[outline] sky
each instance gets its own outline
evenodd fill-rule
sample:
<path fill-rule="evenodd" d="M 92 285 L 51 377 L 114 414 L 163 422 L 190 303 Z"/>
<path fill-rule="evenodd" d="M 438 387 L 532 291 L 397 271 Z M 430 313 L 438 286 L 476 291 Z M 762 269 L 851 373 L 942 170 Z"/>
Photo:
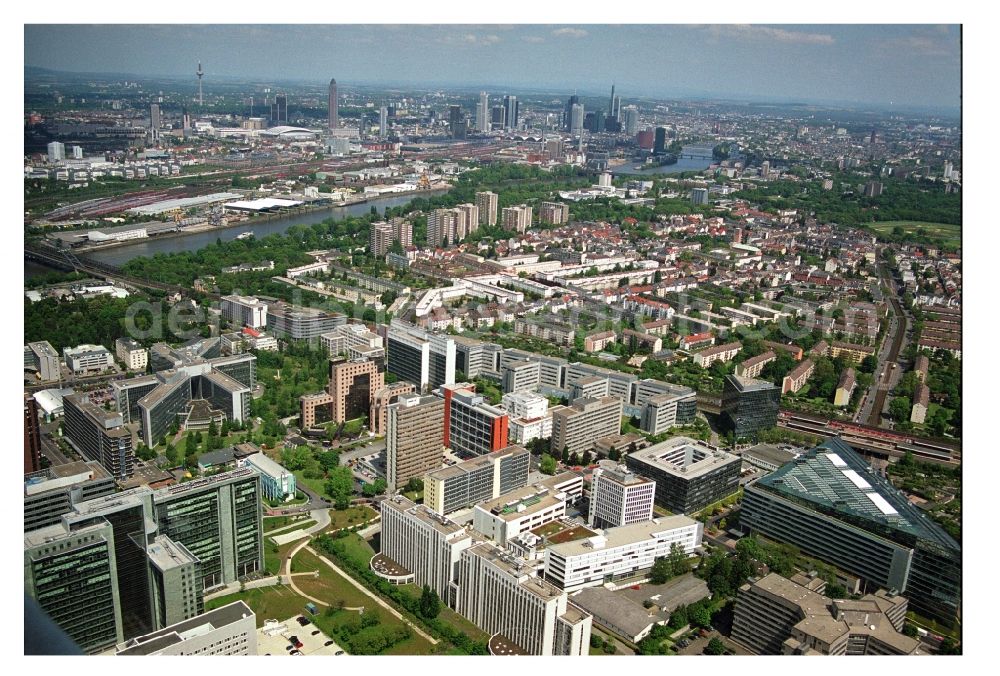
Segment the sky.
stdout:
<path fill-rule="evenodd" d="M 25 65 L 59 70 L 192 77 L 200 58 L 208 88 L 213 76 L 245 78 L 249 80 L 336 80 L 347 88 L 353 83 L 489 87 L 516 95 L 518 87 L 603 94 L 614 81 L 621 96 L 684 97 L 807 102 L 850 105 L 959 108 L 961 91 L 961 39 L 958 25 L 647 25 L 450 24 L 360 25 L 24 25 Z"/>

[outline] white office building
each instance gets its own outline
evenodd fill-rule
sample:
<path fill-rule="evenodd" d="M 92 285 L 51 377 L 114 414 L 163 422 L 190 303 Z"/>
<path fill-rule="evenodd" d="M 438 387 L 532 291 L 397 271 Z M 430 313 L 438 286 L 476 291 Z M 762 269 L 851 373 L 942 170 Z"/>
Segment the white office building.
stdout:
<path fill-rule="evenodd" d="M 475 505 L 473 512 L 473 527 L 479 533 L 502 546 L 512 539 L 521 534 L 562 518 L 566 515 L 567 494 L 543 485 L 533 485 L 501 496 L 493 500 Z"/>
<path fill-rule="evenodd" d="M 118 645 L 115 654 L 119 656 L 181 655 L 195 655 L 199 656 L 222 655 L 257 656 L 256 615 L 242 600 L 230 604 L 214 609 L 146 635 L 136 637 Z"/>
<path fill-rule="evenodd" d="M 624 465 L 609 469 L 599 468 L 594 470 L 592 478 L 588 523 L 595 528 L 613 528 L 652 519 L 655 494 L 655 482 L 631 472 Z"/>
<path fill-rule="evenodd" d="M 560 544 L 551 544 L 546 548 L 545 578 L 561 589 L 571 592 L 585 587 L 596 586 L 638 576 L 651 569 L 655 559 L 668 556 L 673 545 L 677 545 L 689 556 L 702 544 L 703 524 L 683 515 L 675 515 L 608 529 L 604 533 L 588 538 Z"/>
<path fill-rule="evenodd" d="M 124 364 L 127 370 L 135 372 L 145 372 L 148 364 L 148 351 L 132 339 L 126 338 L 118 338 L 115 343 L 116 355 L 120 361 Z"/>
<path fill-rule="evenodd" d="M 536 569 L 523 560 L 504 551 L 492 544 L 484 542 L 462 551 L 457 589 L 457 611 L 491 636 L 498 635 L 518 648 L 520 653 L 531 655 L 588 655 L 593 617 L 568 601 L 567 594 L 535 575 Z"/>
<path fill-rule="evenodd" d="M 424 505 L 419 505 L 398 494 L 381 502 L 382 529 L 381 534 L 381 555 L 388 558 L 414 575 L 414 583 L 418 585 L 429 585 L 450 607 L 454 607 L 452 584 L 456 579 L 458 563 L 462 552 L 472 545 L 472 539 L 463 527 L 436 513 Z"/>
<path fill-rule="evenodd" d="M 265 329 L 267 325 L 267 304 L 258 300 L 257 298 L 234 295 L 222 296 L 220 307 L 224 318 L 235 326 L 257 329 Z"/>
<path fill-rule="evenodd" d="M 102 345 L 83 344 L 74 348 L 64 348 L 63 355 L 66 365 L 74 374 L 78 375 L 92 373 L 99 373 L 114 366 L 114 359 L 110 351 Z"/>

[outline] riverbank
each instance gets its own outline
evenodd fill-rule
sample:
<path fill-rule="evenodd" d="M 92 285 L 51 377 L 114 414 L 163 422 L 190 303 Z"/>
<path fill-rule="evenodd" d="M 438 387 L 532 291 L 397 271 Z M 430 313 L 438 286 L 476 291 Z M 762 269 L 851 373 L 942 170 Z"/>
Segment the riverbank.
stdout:
<path fill-rule="evenodd" d="M 390 201 L 397 202 L 388 206 L 398 206 L 418 197 L 433 196 L 449 192 L 450 188 L 416 191 L 411 193 L 383 195 L 337 204 L 329 204 L 299 207 L 275 213 L 257 215 L 224 225 L 203 227 L 197 226 L 146 238 L 111 242 L 104 244 L 80 247 L 72 250 L 81 255 L 97 254 L 127 247 L 134 247 L 144 244 L 150 244 L 188 237 L 204 236 L 216 233 L 231 233 L 235 230 L 253 231 L 253 227 L 284 220 L 294 220 L 299 217 L 329 211 L 332 218 L 342 218 L 363 213 L 351 208 L 371 204 L 376 206 L 381 202 Z M 343 215 L 334 214 L 335 210 L 346 210 Z M 303 224 L 319 222 L 326 218 L 320 218 Z M 235 239 L 234 235 L 222 239 Z"/>

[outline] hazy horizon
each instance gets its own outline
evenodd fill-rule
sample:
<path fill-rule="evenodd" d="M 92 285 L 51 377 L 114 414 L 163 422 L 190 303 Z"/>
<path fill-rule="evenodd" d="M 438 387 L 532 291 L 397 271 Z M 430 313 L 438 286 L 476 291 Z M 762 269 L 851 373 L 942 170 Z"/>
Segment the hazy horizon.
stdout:
<path fill-rule="evenodd" d="M 916 109 L 959 111 L 961 104 L 961 40 L 959 26 L 899 25 L 725 25 L 703 26 L 655 25 L 404 25 L 33 25 L 25 25 L 25 66 L 83 74 L 116 73 L 177 79 L 192 78 L 198 61 L 203 63 L 206 84 L 218 79 L 321 82 L 335 76 L 344 86 L 486 87 L 561 92 L 575 90 L 600 96 L 614 82 L 623 98 L 691 96 L 721 100 Z M 122 54 L 130 55 L 124 68 Z"/>

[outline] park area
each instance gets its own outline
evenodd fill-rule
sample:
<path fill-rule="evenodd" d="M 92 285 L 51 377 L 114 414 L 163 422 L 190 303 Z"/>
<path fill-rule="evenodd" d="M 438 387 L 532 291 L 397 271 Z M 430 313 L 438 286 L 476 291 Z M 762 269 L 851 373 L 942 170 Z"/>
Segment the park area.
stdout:
<path fill-rule="evenodd" d="M 925 237 L 935 240 L 941 240 L 947 247 L 961 247 L 961 225 L 919 221 L 885 221 L 868 224 L 871 229 L 884 236 L 908 236 Z"/>

